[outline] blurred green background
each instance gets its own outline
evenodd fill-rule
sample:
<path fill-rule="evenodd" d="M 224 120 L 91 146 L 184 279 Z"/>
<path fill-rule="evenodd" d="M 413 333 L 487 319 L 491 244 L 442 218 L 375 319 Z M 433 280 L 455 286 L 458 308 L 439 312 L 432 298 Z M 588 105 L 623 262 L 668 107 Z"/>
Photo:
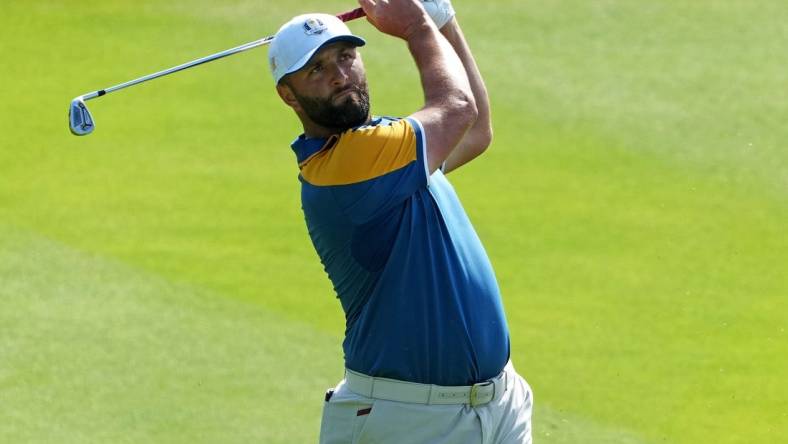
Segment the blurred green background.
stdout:
<path fill-rule="evenodd" d="M 353 2 L 180 1 L 106 1 L 6 1 L 0 7 L 0 88 L 4 101 L 0 117 L 0 443 L 242 443 L 315 443 L 324 390 L 342 377 L 343 316 L 306 233 L 299 201 L 298 169 L 288 143 L 301 131 L 297 120 L 275 95 L 262 48 L 88 102 L 98 125 L 94 134 L 80 139 L 68 133 L 67 108 L 71 98 L 268 35 L 293 15 L 313 11 L 339 12 L 356 7 Z M 772 443 L 788 441 L 788 149 L 788 9 L 782 1 L 652 1 L 599 0 L 456 2 L 458 16 L 485 76 L 493 104 L 496 141 L 485 155 L 450 176 L 496 267 L 511 328 L 514 363 L 535 389 L 534 435 L 538 443 Z M 363 50 L 376 114 L 407 115 L 422 104 L 417 73 L 402 42 L 381 35 L 362 20 L 349 26 L 369 41 Z"/>

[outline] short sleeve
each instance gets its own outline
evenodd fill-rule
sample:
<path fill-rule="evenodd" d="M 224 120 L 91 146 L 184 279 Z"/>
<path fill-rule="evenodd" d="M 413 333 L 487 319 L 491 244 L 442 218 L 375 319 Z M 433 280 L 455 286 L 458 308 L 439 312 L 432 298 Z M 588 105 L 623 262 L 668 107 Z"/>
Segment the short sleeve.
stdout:
<path fill-rule="evenodd" d="M 303 163 L 301 167 L 301 176 L 304 181 L 316 187 L 330 187 L 334 198 L 342 211 L 356 224 L 366 223 L 394 206 L 401 204 L 419 190 L 427 186 L 429 177 L 426 159 L 426 145 L 421 124 L 415 118 L 393 120 L 386 119 L 342 133 L 333 145 L 317 153 Z"/>

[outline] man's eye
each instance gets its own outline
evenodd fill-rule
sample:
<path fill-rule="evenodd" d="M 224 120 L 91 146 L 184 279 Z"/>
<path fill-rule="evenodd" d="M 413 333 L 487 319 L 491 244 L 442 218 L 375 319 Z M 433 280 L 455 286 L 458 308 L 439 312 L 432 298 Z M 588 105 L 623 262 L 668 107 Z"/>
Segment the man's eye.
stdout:
<path fill-rule="evenodd" d="M 311 73 L 319 73 L 324 68 L 320 65 L 316 65 L 311 69 Z"/>

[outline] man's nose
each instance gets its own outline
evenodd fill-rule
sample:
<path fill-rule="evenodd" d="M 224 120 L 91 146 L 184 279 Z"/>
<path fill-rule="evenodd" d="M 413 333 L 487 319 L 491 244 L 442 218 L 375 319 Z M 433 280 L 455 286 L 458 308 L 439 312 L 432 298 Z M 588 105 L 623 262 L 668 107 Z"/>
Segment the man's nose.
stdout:
<path fill-rule="evenodd" d="M 349 79 L 349 73 L 346 68 L 345 68 L 340 65 L 334 65 L 332 69 L 332 85 L 337 86 L 341 86 L 347 83 Z"/>

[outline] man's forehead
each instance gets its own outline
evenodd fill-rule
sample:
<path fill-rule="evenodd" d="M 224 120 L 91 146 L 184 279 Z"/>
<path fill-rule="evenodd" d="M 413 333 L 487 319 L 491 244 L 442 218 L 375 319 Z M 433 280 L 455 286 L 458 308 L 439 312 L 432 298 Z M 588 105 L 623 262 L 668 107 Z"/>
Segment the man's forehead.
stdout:
<path fill-rule="evenodd" d="M 307 64 L 307 65 L 311 64 L 320 59 L 326 57 L 330 56 L 335 53 L 346 49 L 350 49 L 357 50 L 357 45 L 350 42 L 344 41 L 339 41 L 328 44 L 315 53 Z"/>

